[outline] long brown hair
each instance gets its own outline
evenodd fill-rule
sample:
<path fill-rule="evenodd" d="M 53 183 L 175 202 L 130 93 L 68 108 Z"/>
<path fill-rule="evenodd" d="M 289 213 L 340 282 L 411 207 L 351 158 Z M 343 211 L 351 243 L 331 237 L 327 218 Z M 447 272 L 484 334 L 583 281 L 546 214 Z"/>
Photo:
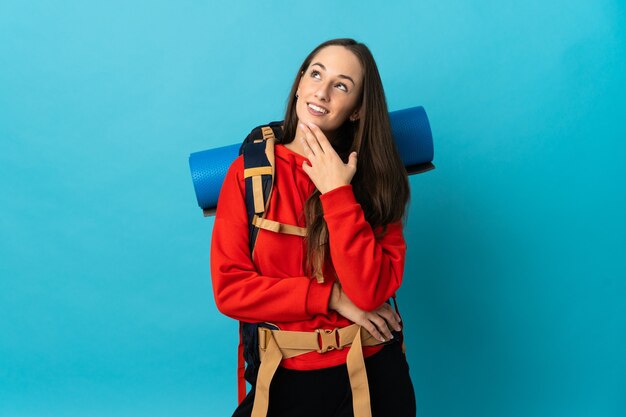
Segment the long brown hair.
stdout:
<path fill-rule="evenodd" d="M 359 102 L 360 108 L 360 118 L 354 122 L 348 120 L 338 129 L 336 139 L 332 144 L 345 163 L 351 151 L 356 151 L 358 156 L 356 173 L 352 180 L 353 189 L 357 200 L 363 208 L 365 218 L 374 230 L 383 225 L 383 234 L 386 224 L 403 220 L 409 197 L 408 176 L 393 139 L 385 96 L 379 72 L 373 56 L 367 46 L 352 39 L 343 38 L 326 41 L 315 48 L 306 58 L 299 69 L 289 94 L 284 122 L 284 133 L 281 143 L 285 144 L 294 141 L 298 120 L 296 109 L 296 92 L 301 78 L 315 56 L 322 49 L 331 45 L 343 46 L 353 53 L 360 61 L 364 75 L 363 86 Z M 315 190 L 306 201 L 304 211 L 307 229 L 307 265 L 310 273 L 322 280 L 324 258 L 329 255 L 327 226 L 323 214 L 319 191 Z"/>

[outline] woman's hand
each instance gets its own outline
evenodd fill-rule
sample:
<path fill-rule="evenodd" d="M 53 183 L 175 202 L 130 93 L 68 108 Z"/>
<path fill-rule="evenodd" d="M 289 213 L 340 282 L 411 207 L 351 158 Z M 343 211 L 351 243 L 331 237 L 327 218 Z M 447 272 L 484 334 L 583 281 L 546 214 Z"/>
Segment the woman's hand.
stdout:
<path fill-rule="evenodd" d="M 304 152 L 310 163 L 304 162 L 303 169 L 311 179 L 320 193 L 325 193 L 339 187 L 350 184 L 353 177 L 356 172 L 357 164 L 357 156 L 356 152 L 352 152 L 349 157 L 348 163 L 345 165 L 320 128 L 312 123 L 305 124 L 299 123 L 298 127 L 300 131 L 300 139 Z"/>
<path fill-rule="evenodd" d="M 371 312 L 364 311 L 355 306 L 343 292 L 337 282 L 334 282 L 329 304 L 329 308 L 334 310 L 349 320 L 361 326 L 377 339 L 383 342 L 392 339 L 391 329 L 401 331 L 400 319 L 399 315 L 394 311 L 390 304 L 386 303 Z"/>

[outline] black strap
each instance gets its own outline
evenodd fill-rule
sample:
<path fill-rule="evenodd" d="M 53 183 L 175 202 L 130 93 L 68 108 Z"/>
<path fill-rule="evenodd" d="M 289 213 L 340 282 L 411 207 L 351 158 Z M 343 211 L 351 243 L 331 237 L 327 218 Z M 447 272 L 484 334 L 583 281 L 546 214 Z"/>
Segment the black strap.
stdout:
<path fill-rule="evenodd" d="M 275 161 L 269 161 L 266 154 L 266 147 L 268 144 L 264 139 L 263 129 L 271 128 L 275 139 L 279 141 L 282 137 L 282 121 L 275 121 L 266 125 L 258 126 L 254 128 L 241 145 L 239 152 L 244 158 L 244 169 L 263 167 L 270 167 Z M 252 221 L 255 215 L 262 216 L 263 211 L 255 211 L 253 184 L 252 176 L 245 179 L 245 196 L 248 219 L 249 231 L 249 243 L 250 253 L 252 254 L 254 249 L 259 229 L 253 225 Z M 262 181 L 263 201 L 266 202 L 269 200 L 274 180 L 272 175 L 267 174 L 261 176 Z"/>

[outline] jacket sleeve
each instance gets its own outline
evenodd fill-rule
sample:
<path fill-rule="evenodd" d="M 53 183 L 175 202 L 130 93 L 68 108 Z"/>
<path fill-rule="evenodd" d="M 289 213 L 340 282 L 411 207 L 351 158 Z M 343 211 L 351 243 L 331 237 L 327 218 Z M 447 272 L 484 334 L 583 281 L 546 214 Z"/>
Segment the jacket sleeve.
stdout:
<path fill-rule="evenodd" d="M 228 316 L 238 320 L 250 322 L 284 322 L 306 320 L 318 314 L 328 314 L 328 304 L 332 290 L 332 281 L 319 285 L 314 278 L 306 276 L 278 277 L 261 275 L 252 260 L 249 248 L 249 229 L 245 201 L 245 181 L 243 177 L 243 158 L 239 157 L 230 167 L 220 191 L 212 237 L 211 250 L 211 272 L 214 295 L 218 310 Z"/>
<path fill-rule="evenodd" d="M 401 221 L 387 225 L 387 232 L 381 239 L 376 239 L 374 231 L 365 218 L 362 208 L 356 200 L 351 184 L 334 189 L 320 196 L 329 233 L 329 244 L 332 261 L 343 291 L 356 306 L 365 311 L 372 311 L 379 307 L 398 290 L 402 282 L 406 251 L 406 245 L 403 235 Z"/>

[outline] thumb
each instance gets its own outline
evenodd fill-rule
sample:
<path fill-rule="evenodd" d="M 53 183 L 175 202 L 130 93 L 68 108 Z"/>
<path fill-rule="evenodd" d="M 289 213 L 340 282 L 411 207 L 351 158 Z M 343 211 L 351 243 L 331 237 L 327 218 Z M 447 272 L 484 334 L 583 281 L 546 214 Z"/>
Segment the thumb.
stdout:
<path fill-rule="evenodd" d="M 354 169 L 356 169 L 357 165 L 357 154 L 356 152 L 352 152 L 349 156 L 349 159 L 347 165 Z"/>

